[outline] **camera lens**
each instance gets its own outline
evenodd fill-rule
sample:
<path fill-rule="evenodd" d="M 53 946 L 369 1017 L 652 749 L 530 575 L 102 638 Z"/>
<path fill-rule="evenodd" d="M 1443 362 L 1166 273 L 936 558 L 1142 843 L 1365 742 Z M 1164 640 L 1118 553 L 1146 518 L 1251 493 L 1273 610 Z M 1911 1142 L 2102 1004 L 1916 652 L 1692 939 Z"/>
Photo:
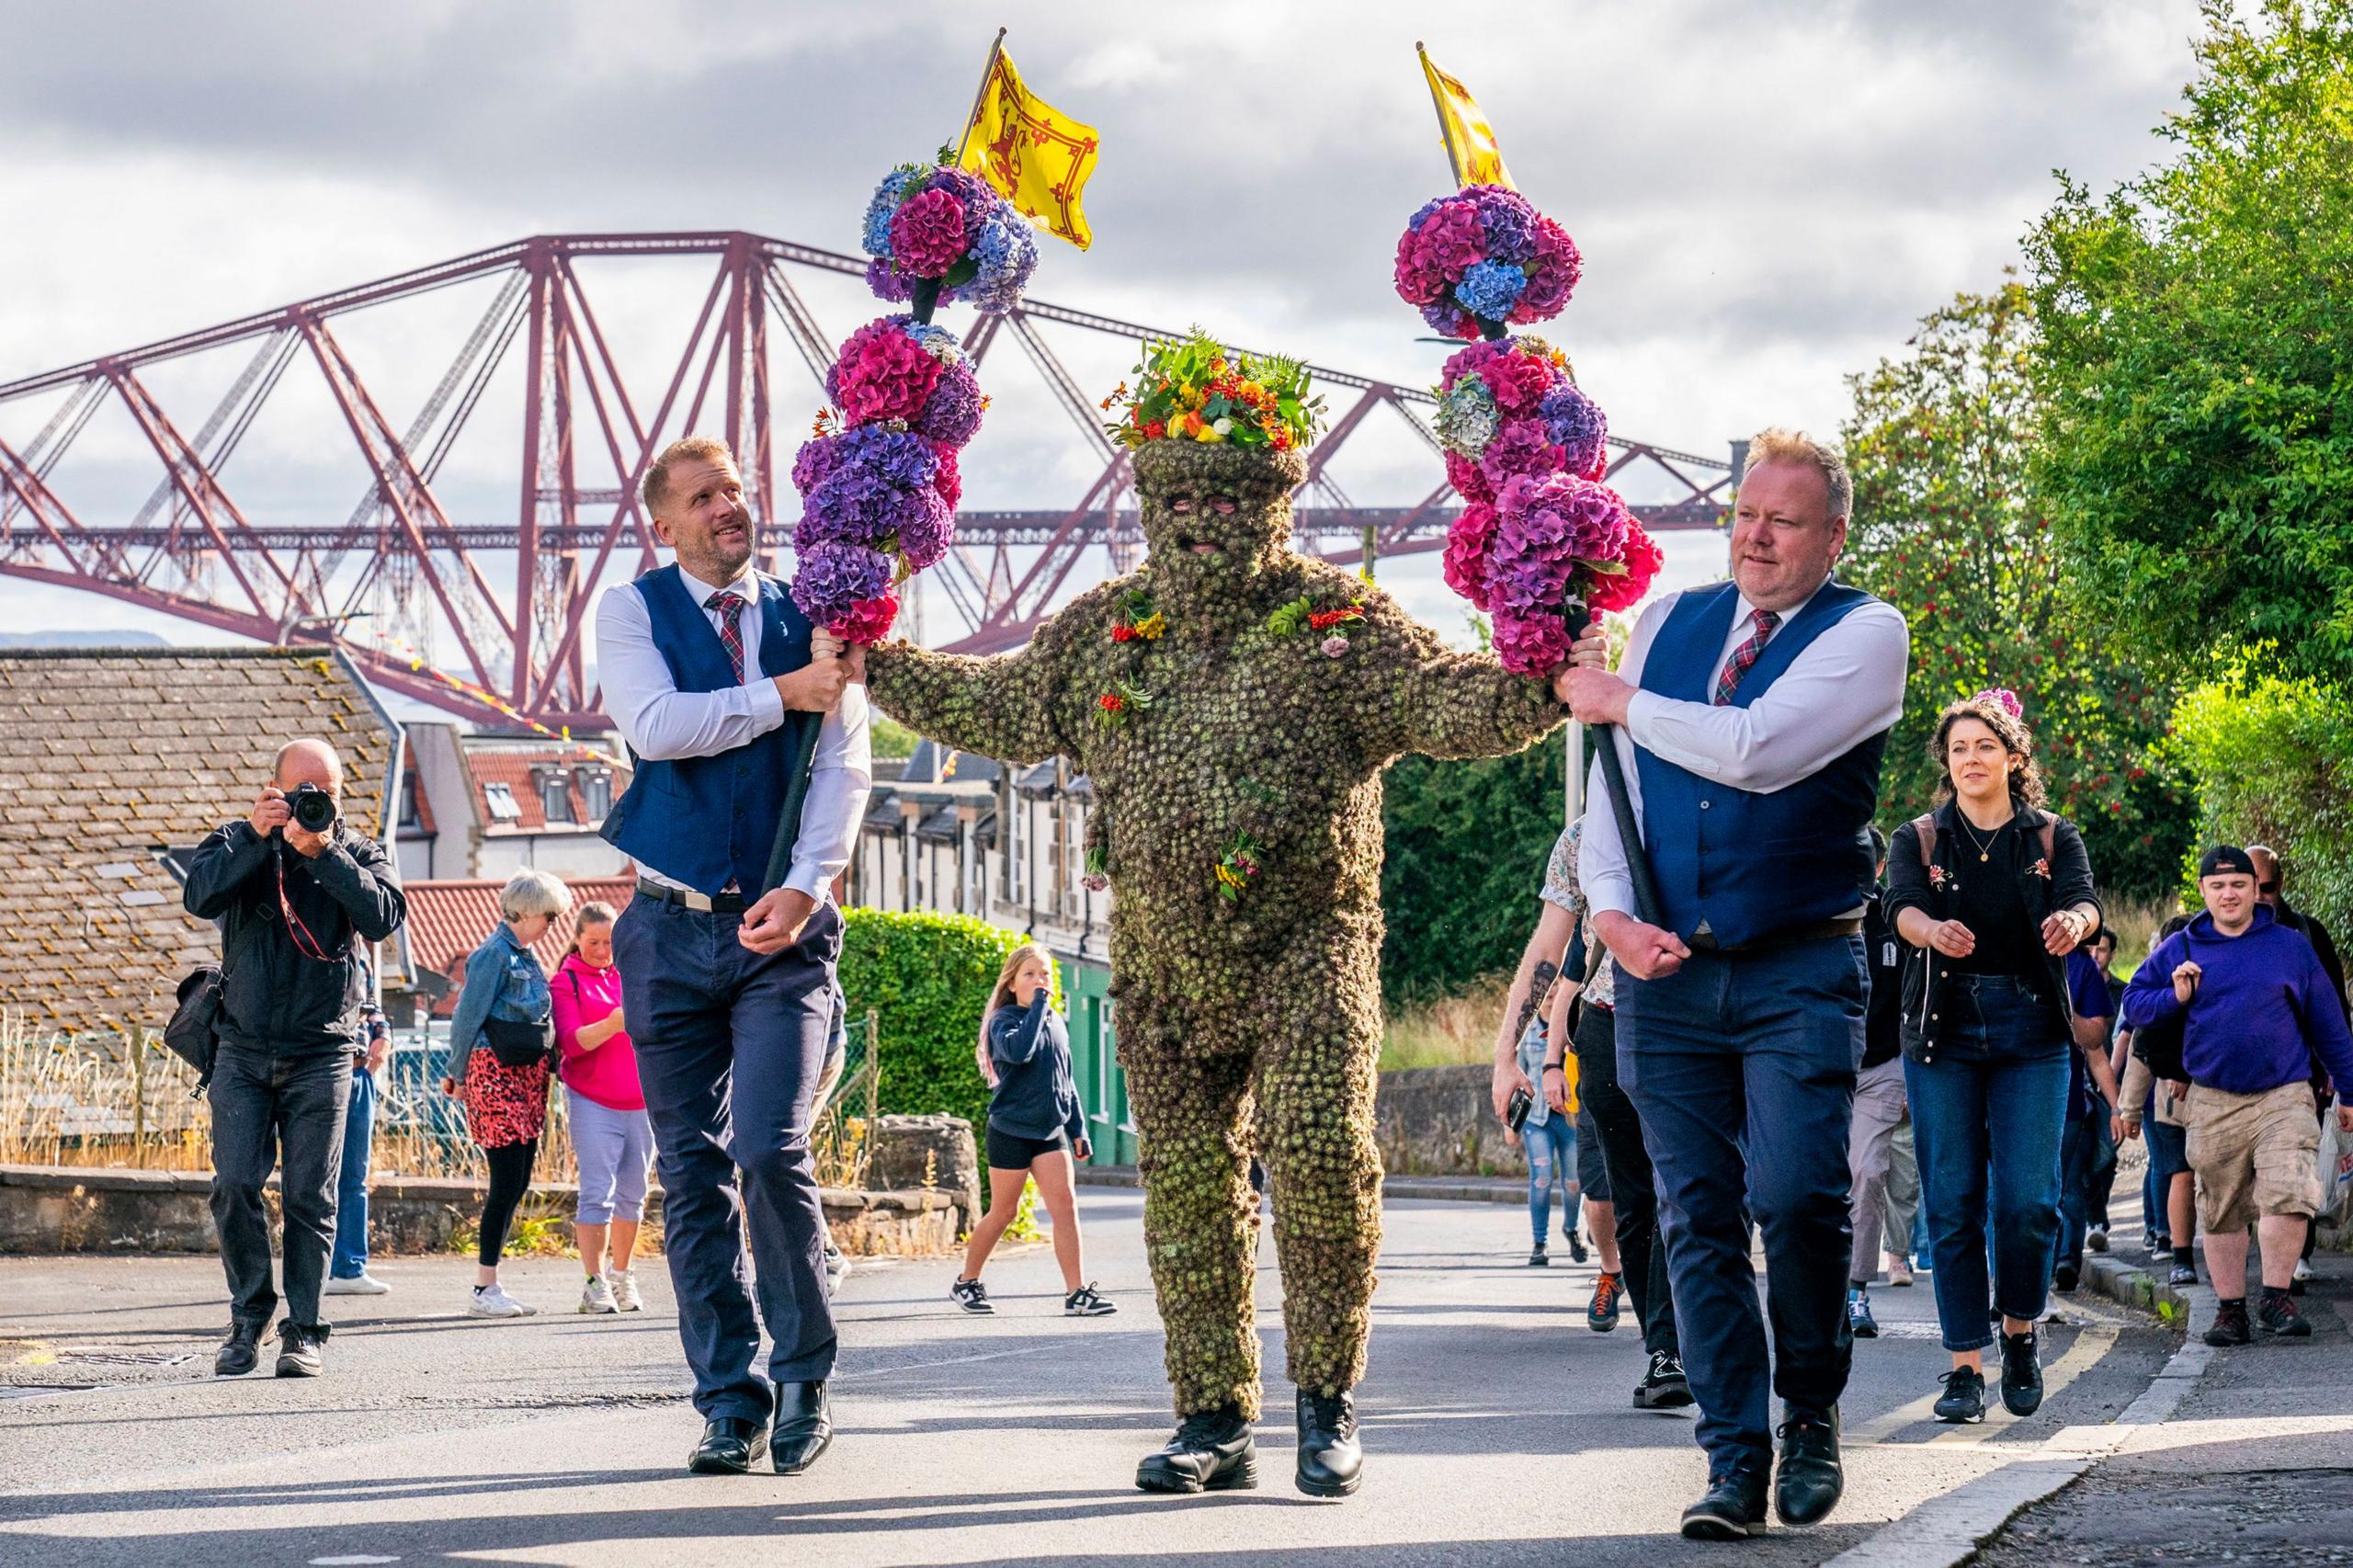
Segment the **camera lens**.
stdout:
<path fill-rule="evenodd" d="M 337 814 L 336 803 L 331 795 L 313 785 L 303 785 L 297 790 L 290 801 L 291 813 L 295 822 L 306 831 L 315 834 L 324 834 L 333 825 Z"/>

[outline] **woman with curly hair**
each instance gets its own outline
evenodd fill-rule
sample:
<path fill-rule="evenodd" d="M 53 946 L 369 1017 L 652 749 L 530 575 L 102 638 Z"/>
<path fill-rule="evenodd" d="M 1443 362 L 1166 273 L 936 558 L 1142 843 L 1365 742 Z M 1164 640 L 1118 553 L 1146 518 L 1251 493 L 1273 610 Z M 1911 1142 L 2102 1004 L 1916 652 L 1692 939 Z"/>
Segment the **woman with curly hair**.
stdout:
<path fill-rule="evenodd" d="M 1978 1422 L 1985 1413 L 1984 1351 L 1995 1339 L 1988 1320 L 1988 1233 L 1993 1234 L 1992 1300 L 2000 1315 L 2001 1400 L 2015 1415 L 2031 1415 L 2043 1394 L 2034 1326 L 2045 1305 L 2058 1230 L 2061 1146 L 2070 1092 L 2071 1028 L 2065 957 L 2097 930 L 2102 915 L 2080 832 L 2043 808 L 2045 790 L 2017 697 L 1996 689 L 1946 707 L 1934 730 L 1929 752 L 1941 771 L 1937 809 L 1898 828 L 1889 858 L 1888 917 L 1913 952 L 1905 967 L 1901 1032 L 1907 1095 L 1914 1118 L 1942 1339 L 1953 1360 L 1935 1415 L 1947 1423 Z M 2086 1053 L 2094 1080 L 2112 1097 L 2115 1085 L 2105 1053 Z"/>

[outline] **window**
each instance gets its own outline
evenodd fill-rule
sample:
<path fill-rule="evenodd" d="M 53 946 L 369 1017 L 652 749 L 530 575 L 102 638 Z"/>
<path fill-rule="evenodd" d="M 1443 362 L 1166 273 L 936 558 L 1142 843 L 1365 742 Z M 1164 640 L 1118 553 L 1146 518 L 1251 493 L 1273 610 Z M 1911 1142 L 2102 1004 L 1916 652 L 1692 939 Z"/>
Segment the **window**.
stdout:
<path fill-rule="evenodd" d="M 591 823 L 601 822 L 610 812 L 612 801 L 612 776 L 609 770 L 600 767 L 580 769 L 577 777 L 585 808 L 585 820 Z"/>
<path fill-rule="evenodd" d="M 492 782 L 483 785 L 483 791 L 489 813 L 494 824 L 519 822 L 522 813 L 509 786 L 504 782 Z"/>
<path fill-rule="evenodd" d="M 1027 857 L 1029 801 L 1017 791 L 1009 794 L 1004 816 L 1006 851 L 1006 897 L 1016 904 L 1027 904 L 1029 893 Z"/>
<path fill-rule="evenodd" d="M 544 819 L 551 824 L 571 823 L 574 819 L 569 780 L 563 772 L 542 774 L 538 780 Z"/>
<path fill-rule="evenodd" d="M 417 778 L 412 770 L 404 773 L 400 790 L 398 825 L 404 828 L 418 828 L 421 824 L 418 807 Z"/>
<path fill-rule="evenodd" d="M 1084 912 L 1086 892 L 1082 881 L 1086 871 L 1086 820 L 1084 809 L 1072 802 L 1065 802 L 1064 855 L 1065 863 L 1063 876 L 1065 912 L 1072 918 L 1079 917 Z"/>

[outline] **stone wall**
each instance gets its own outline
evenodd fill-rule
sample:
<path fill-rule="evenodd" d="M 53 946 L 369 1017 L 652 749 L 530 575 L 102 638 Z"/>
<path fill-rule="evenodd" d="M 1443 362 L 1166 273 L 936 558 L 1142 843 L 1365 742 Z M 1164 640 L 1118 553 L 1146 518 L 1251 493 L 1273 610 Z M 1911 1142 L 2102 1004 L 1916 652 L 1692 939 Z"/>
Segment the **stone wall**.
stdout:
<path fill-rule="evenodd" d="M 981 1210 L 982 1195 L 979 1159 L 972 1123 L 950 1113 L 927 1115 L 890 1115 L 878 1118 L 869 1136 L 867 1186 L 881 1191 L 933 1190 L 949 1194 L 960 1208 L 961 1221 L 967 1231 Z"/>
<path fill-rule="evenodd" d="M 1508 1144 L 1490 1106 L 1492 1068 L 1478 1065 L 1401 1070 L 1381 1074 L 1378 1089 L 1376 1134 L 1385 1170 L 1391 1175 L 1525 1176 L 1526 1165 L 1522 1151 Z"/>
<path fill-rule="evenodd" d="M 209 1252 L 218 1250 L 209 1209 L 210 1174 L 82 1167 L 0 1166 L 0 1256 L 89 1252 Z M 860 1192 L 827 1188 L 820 1195 L 835 1244 L 852 1256 L 932 1254 L 951 1249 L 968 1228 L 967 1211 L 956 1192 L 923 1189 Z M 480 1216 L 485 1184 L 468 1180 L 389 1178 L 370 1183 L 370 1250 L 384 1255 L 446 1253 L 458 1231 Z M 577 1189 L 567 1184 L 536 1184 L 524 1211 L 569 1212 Z M 647 1241 L 659 1243 L 662 1195 L 658 1187 L 648 1195 Z M 267 1193 L 274 1229 L 278 1219 L 278 1189 L 274 1180 Z"/>

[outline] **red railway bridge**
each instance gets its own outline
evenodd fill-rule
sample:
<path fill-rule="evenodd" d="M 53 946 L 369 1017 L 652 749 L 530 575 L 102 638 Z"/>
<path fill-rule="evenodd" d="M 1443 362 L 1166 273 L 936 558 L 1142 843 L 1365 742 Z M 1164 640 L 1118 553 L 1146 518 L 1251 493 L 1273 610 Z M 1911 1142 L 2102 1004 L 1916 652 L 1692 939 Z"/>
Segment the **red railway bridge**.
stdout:
<path fill-rule="evenodd" d="M 763 539 L 781 544 L 791 515 L 779 515 L 769 349 L 779 335 L 820 383 L 835 350 L 792 280 L 796 269 L 862 276 L 863 259 L 744 232 L 540 235 L 0 385 L 0 405 L 47 395 L 56 407 L 21 447 L 0 440 L 0 574 L 96 593 L 266 642 L 338 644 L 379 684 L 483 723 L 605 727 L 581 638 L 608 564 L 641 570 L 655 564 L 655 540 L 636 497 L 646 466 L 669 438 L 716 426 L 740 457 Z M 1092 484 L 1067 508 L 960 513 L 957 545 L 934 576 L 966 631 L 946 646 L 987 653 L 1024 642 L 1094 547 L 1122 571 L 1141 549 L 1126 453 L 1105 436 L 1097 409 L 1047 342 L 1045 325 L 1140 340 L 1164 330 L 1033 300 L 1004 316 L 978 318 L 964 341 L 976 361 L 1009 335 L 1100 464 Z M 1438 550 L 1453 514 L 1423 392 L 1317 365 L 1317 381 L 1353 396 L 1318 443 L 1296 509 L 1301 547 L 1349 562 Z M 341 519 L 290 526 L 254 522 L 222 478 L 231 456 L 296 359 L 316 369 L 368 472 L 365 493 Z M 478 281 L 492 298 L 420 410 L 396 426 L 338 339 L 333 324 L 354 312 Z M 577 272 L 584 259 L 704 256 L 715 264 L 681 353 L 658 390 L 625 381 Z M 519 338 L 523 345 L 519 494 L 511 521 L 451 517 L 434 490 L 445 459 Z M 60 460 L 102 405 L 119 403 L 162 467 L 155 488 L 130 517 L 87 517 L 50 483 Z M 1435 486 L 1408 507 L 1360 506 L 1341 491 L 1327 466 L 1370 415 L 1385 406 L 1427 445 Z M 1635 507 L 1654 530 L 1719 526 L 1729 462 L 1612 436 L 1612 475 L 1639 464 L 1674 497 Z M 194 431 L 166 410 L 142 373 L 181 358 L 249 344 L 244 368 Z M 362 617 L 376 618 L 372 639 L 349 630 Z"/>

